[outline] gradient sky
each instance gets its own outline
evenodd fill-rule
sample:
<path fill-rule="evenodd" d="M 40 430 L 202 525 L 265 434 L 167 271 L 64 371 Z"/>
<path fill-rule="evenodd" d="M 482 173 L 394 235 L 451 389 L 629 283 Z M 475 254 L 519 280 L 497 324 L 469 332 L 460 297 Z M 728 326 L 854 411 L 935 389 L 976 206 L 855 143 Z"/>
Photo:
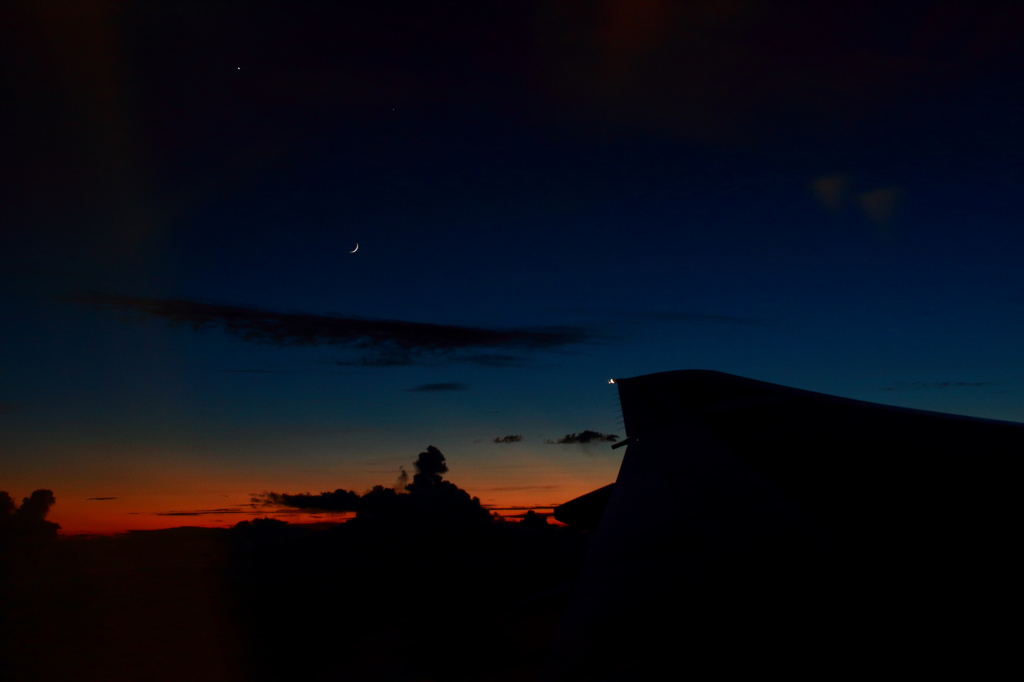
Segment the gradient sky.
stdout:
<path fill-rule="evenodd" d="M 392 484 L 429 443 L 448 457 L 449 479 L 495 507 L 557 504 L 614 480 L 623 451 L 597 445 L 546 443 L 585 429 L 621 435 L 615 391 L 608 378 L 701 367 L 856 399 L 1024 422 L 1024 202 L 1023 8 L 1016 2 L 816 2 L 623 0 L 543 2 L 124 2 L 85 0 L 75 3 L 8 2 L 2 18 L 4 123 L 0 186 L 0 487 L 18 498 L 49 487 L 58 499 L 50 517 L 70 532 L 234 523 L 253 492 L 318 492 Z M 157 513 L 227 510 L 188 518 Z"/>

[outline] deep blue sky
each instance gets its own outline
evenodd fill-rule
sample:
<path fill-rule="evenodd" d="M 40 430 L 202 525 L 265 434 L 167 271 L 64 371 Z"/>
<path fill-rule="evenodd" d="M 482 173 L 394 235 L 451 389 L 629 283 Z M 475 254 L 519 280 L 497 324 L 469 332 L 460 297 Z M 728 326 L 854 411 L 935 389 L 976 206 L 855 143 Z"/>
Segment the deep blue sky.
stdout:
<path fill-rule="evenodd" d="M 613 479 L 621 450 L 544 442 L 587 429 L 621 435 L 610 377 L 702 367 L 870 401 L 1022 421 L 1024 321 L 1021 62 L 1024 16 L 1017 3 L 794 3 L 693 1 L 404 3 L 94 2 L 58 10 L 24 2 L 5 11 L 3 185 L 0 482 L 16 496 L 49 486 L 63 508 L 92 520 L 86 496 L 117 496 L 117 513 L 243 502 L 249 492 L 321 490 L 388 484 L 430 442 L 448 455 L 453 480 L 492 504 L 555 504 Z M 243 318 L 258 329 L 247 340 L 225 328 Z M 377 326 L 381 320 L 440 325 L 432 337 L 420 326 Z M 522 434 L 519 443 L 494 445 L 491 438 Z M 301 326 L 310 344 L 290 346 Z"/>

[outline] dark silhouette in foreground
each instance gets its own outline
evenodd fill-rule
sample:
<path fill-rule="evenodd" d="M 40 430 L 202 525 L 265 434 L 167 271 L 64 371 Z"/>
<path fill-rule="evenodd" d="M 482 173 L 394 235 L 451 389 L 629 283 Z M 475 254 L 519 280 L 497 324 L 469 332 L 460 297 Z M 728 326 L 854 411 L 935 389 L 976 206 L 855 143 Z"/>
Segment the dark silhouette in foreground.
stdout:
<path fill-rule="evenodd" d="M 429 447 L 416 459 L 413 476 L 395 488 L 378 486 L 361 495 L 342 490 L 320 495 L 281 495 L 262 499 L 304 508 L 356 511 L 357 517 L 345 523 L 291 524 L 272 518 L 245 519 L 229 529 L 187 528 L 132 532 L 113 537 L 60 538 L 37 551 L 17 554 L 0 586 L 0 602 L 6 611 L 0 623 L 0 666 L 7 679 L 253 681 L 304 680 L 533 680 L 542 664 L 587 545 L 589 533 L 550 525 L 531 509 L 519 524 L 491 517 L 478 500 L 445 479 L 449 464 L 437 448 Z"/>
<path fill-rule="evenodd" d="M 1024 425 L 880 405 L 810 392 L 711 371 L 679 371 L 617 380 L 628 445 L 616 482 L 556 508 L 557 520 L 597 530 L 541 680 L 622 680 L 663 678 L 665 670 L 713 670 L 716 676 L 744 678 L 771 673 L 793 679 L 819 679 L 841 673 L 867 676 L 883 669 L 896 673 L 993 677 L 1002 669 L 1019 669 L 1008 623 L 1019 610 L 1021 481 L 1024 470 Z"/>
<path fill-rule="evenodd" d="M 680 372 L 618 381 L 629 446 L 616 482 L 557 508 L 558 527 L 530 509 L 519 523 L 498 522 L 467 492 L 445 479 L 449 463 L 433 446 L 418 455 L 411 482 L 403 470 L 396 487 L 299 495 L 267 493 L 259 501 L 309 510 L 355 511 L 347 523 L 294 525 L 270 518 L 246 520 L 229 529 L 182 528 L 129 533 L 113 538 L 57 538 L 45 515 L 55 498 L 38 490 L 17 509 L 9 495 L 0 496 L 4 537 L 46 537 L 29 551 L 8 553 L 0 583 L 0 664 L 9 679 L 299 680 L 570 680 L 663 679 L 667 673 L 748 677 L 771 671 L 793 679 L 820 679 L 839 670 L 869 675 L 880 669 L 914 674 L 956 671 L 986 678 L 1016 668 L 1014 630 L 1005 626 L 1018 612 L 1020 474 L 1024 425 L 902 409 L 817 394 L 712 372 Z"/>

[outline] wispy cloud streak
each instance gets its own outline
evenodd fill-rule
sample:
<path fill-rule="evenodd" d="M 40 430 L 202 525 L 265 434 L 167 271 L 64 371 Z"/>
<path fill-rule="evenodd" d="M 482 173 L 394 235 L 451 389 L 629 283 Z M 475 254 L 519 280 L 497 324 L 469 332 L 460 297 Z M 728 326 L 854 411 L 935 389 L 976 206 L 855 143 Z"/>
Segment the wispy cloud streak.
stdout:
<path fill-rule="evenodd" d="M 618 440 L 618 436 L 611 434 L 606 434 L 590 430 L 585 430 L 579 433 L 575 433 L 567 434 L 562 438 L 555 440 L 547 440 L 547 444 L 585 444 L 593 442 L 614 442 Z"/>
<path fill-rule="evenodd" d="M 523 439 L 522 435 L 507 435 L 503 437 L 495 437 L 493 440 L 494 443 L 512 443 L 521 442 Z"/>
<path fill-rule="evenodd" d="M 517 328 L 506 329 L 475 327 L 304 313 L 280 312 L 258 308 L 184 299 L 163 299 L 99 293 L 86 293 L 71 297 L 71 301 L 88 305 L 97 309 L 119 311 L 160 319 L 172 325 L 186 325 L 197 331 L 208 328 L 219 328 L 246 341 L 281 346 L 307 346 L 336 345 L 370 353 L 351 364 L 362 366 L 383 366 L 415 364 L 425 356 L 443 355 L 459 362 L 459 352 L 471 353 L 460 360 L 496 366 L 515 366 L 518 357 L 500 354 L 479 354 L 481 350 L 512 349 L 523 351 L 536 351 L 556 348 L 587 341 L 592 336 L 581 328 L 571 327 Z"/>

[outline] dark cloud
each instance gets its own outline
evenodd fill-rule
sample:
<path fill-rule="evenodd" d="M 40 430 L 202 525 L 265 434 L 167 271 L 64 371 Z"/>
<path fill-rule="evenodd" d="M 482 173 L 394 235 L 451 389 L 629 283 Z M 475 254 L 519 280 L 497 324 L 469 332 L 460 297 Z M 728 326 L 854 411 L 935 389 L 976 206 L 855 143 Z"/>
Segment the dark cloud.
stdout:
<path fill-rule="evenodd" d="M 959 382 L 917 382 L 895 383 L 883 388 L 882 390 L 890 391 L 899 390 L 927 390 L 951 388 L 980 387 L 1002 385 L 998 382 Z"/>
<path fill-rule="evenodd" d="M 353 491 L 338 489 L 333 492 L 295 494 L 267 492 L 253 497 L 252 504 L 262 506 L 281 506 L 304 510 L 357 512 L 355 521 L 363 523 L 386 522 L 391 523 L 477 525 L 491 523 L 492 517 L 479 500 L 449 481 L 443 480 L 443 475 L 449 471 L 444 455 L 435 446 L 428 446 L 427 450 L 420 453 L 414 463 L 415 472 L 412 482 L 397 489 L 378 485 L 361 495 Z M 400 468 L 399 484 L 408 480 L 405 470 Z"/>
<path fill-rule="evenodd" d="M 0 519 L 6 520 L 12 517 L 17 509 L 14 501 L 10 494 L 5 491 L 0 491 Z"/>
<path fill-rule="evenodd" d="M 55 538 L 60 525 L 45 520 L 51 507 L 55 504 L 56 500 L 51 490 L 40 489 L 33 492 L 29 497 L 23 498 L 21 506 L 16 508 L 13 498 L 5 491 L 0 491 L 0 548 L 6 542 L 33 542 Z"/>
<path fill-rule="evenodd" d="M 445 458 L 438 448 L 432 446 L 428 446 L 427 450 L 419 454 L 417 459 L 414 463 L 417 472 L 413 478 L 413 486 L 417 485 L 426 486 L 440 482 L 443 474 L 449 471 Z"/>
<path fill-rule="evenodd" d="M 154 512 L 153 515 L 162 516 L 191 516 L 214 515 L 254 514 L 254 504 L 248 504 L 246 505 L 238 505 L 227 508 L 201 509 L 197 510 L 159 512 Z M 255 497 L 252 502 L 257 502 Z"/>
<path fill-rule="evenodd" d="M 254 540 L 273 540 L 283 538 L 284 534 L 292 530 L 287 521 L 269 517 L 257 517 L 250 520 L 241 520 L 231 528 L 232 535 Z"/>
<path fill-rule="evenodd" d="M 614 442 L 618 440 L 618 436 L 611 434 L 605 434 L 590 430 L 584 430 L 584 432 L 567 434 L 564 437 L 557 440 L 547 440 L 546 442 L 550 444 L 585 444 L 593 442 Z"/>
<path fill-rule="evenodd" d="M 47 515 L 50 509 L 57 502 L 51 490 L 41 489 L 33 492 L 29 498 L 23 498 L 21 507 L 16 512 L 16 516 L 30 522 L 43 521 Z"/>
<path fill-rule="evenodd" d="M 195 330 L 217 327 L 246 341 L 283 346 L 337 345 L 369 353 L 355 361 L 338 364 L 358 366 L 392 366 L 419 363 L 426 356 L 436 355 L 449 356 L 451 360 L 509 366 L 514 356 L 479 354 L 459 356 L 460 352 L 481 349 L 515 348 L 531 351 L 550 349 L 583 342 L 591 336 L 580 328 L 564 327 L 498 329 L 299 313 L 287 313 L 248 307 L 181 299 L 161 299 L 86 292 L 68 299 L 100 309 L 126 312 L 142 317 L 154 317 L 176 326 L 186 325 Z"/>
<path fill-rule="evenodd" d="M 529 510 L 524 514 L 519 522 L 523 528 L 545 529 L 550 527 L 547 520 L 547 515 L 538 514 L 535 510 Z"/>
<path fill-rule="evenodd" d="M 85 498 L 89 501 L 105 501 L 119 499 L 116 497 L 94 497 L 90 498 Z"/>
<path fill-rule="evenodd" d="M 21 409 L 21 406 L 11 403 L 0 403 L 0 414 L 12 412 L 16 411 Z"/>
<path fill-rule="evenodd" d="M 454 391 L 468 390 L 468 385 L 455 382 L 439 382 L 420 385 L 413 388 L 406 389 L 407 392 L 431 392 Z"/>
<path fill-rule="evenodd" d="M 493 440 L 494 443 L 510 443 L 521 442 L 523 438 L 522 435 L 507 435 L 503 437 L 495 437 Z"/>
<path fill-rule="evenodd" d="M 278 506 L 291 507 L 297 509 L 323 511 L 358 511 L 360 507 L 361 497 L 358 493 L 340 488 L 332 492 L 324 492 L 315 495 L 308 493 L 294 494 L 270 492 L 266 492 L 253 496 L 252 501 L 254 505 L 265 506 Z"/>

